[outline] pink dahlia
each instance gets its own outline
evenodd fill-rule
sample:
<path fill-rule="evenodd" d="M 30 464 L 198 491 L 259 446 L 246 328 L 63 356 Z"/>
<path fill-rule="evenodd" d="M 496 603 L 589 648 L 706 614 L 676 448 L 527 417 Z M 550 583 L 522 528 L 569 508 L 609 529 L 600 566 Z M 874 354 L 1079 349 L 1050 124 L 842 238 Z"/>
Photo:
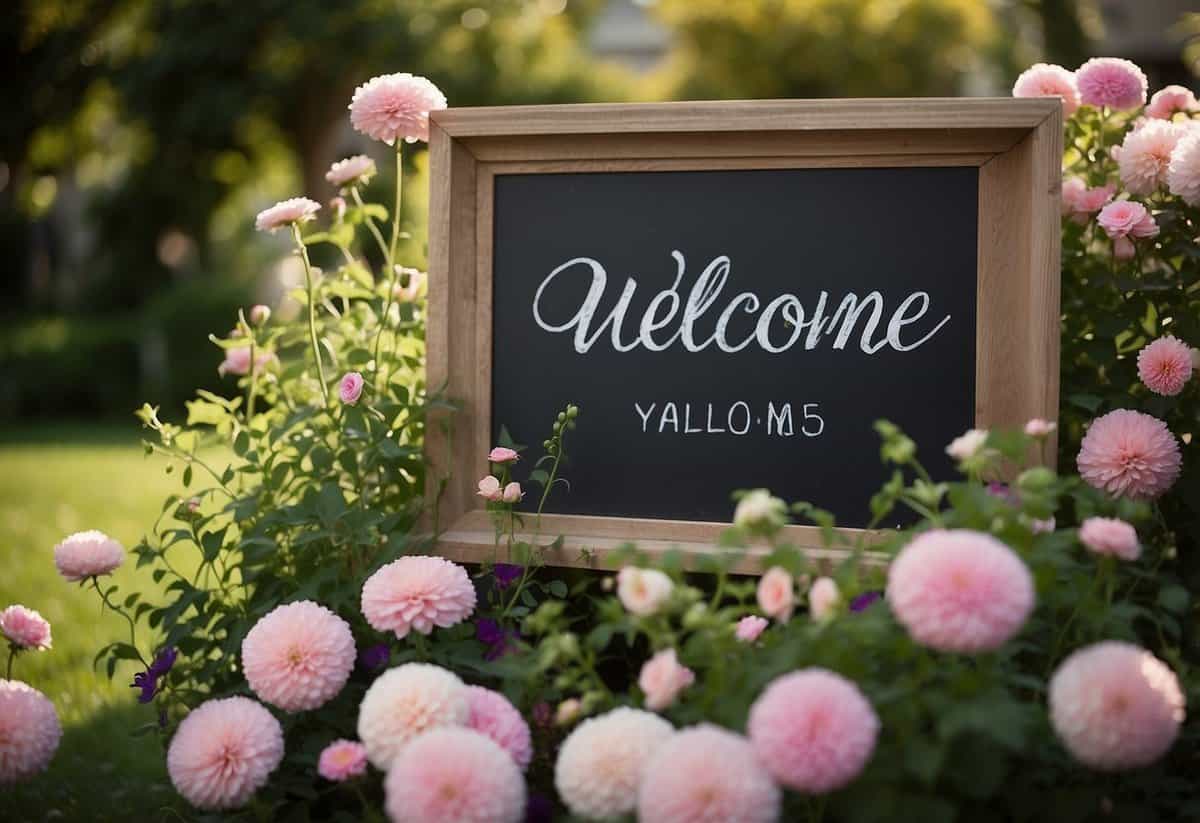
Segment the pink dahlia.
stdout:
<path fill-rule="evenodd" d="M 918 643 L 940 651 L 970 653 L 994 650 L 1011 639 L 1021 628 L 1032 610 L 1035 600 L 1033 578 L 1025 564 L 1011 548 L 988 534 L 966 530 L 934 530 L 917 535 L 894 559 L 889 570 L 886 597 L 898 620 Z"/>
<path fill-rule="evenodd" d="M 23 649 L 33 649 L 44 650 L 52 647 L 51 626 L 38 612 L 20 605 L 12 605 L 0 612 L 0 633 L 14 645 Z"/>
<path fill-rule="evenodd" d="M 1136 531 L 1132 525 L 1122 520 L 1114 518 L 1091 517 L 1084 520 L 1079 529 L 1079 539 L 1088 550 L 1098 555 L 1113 555 L 1125 560 L 1137 560 L 1141 549 Z"/>
<path fill-rule="evenodd" d="M 1128 60 L 1117 58 L 1092 58 L 1075 71 L 1075 79 L 1082 104 L 1121 110 L 1137 108 L 1145 103 L 1148 84 L 1145 75 L 1137 65 Z"/>
<path fill-rule="evenodd" d="M 1156 499 L 1176 482 L 1181 470 L 1181 457 L 1178 445 L 1165 423 L 1149 415 L 1120 408 L 1094 420 L 1083 438 L 1077 460 L 1078 472 L 1089 485 L 1115 496 L 1139 500 Z"/>
<path fill-rule="evenodd" d="M 808 794 L 824 794 L 841 788 L 856 778 L 873 754 L 879 729 L 879 721 L 871 705 L 854 683 L 839 675 L 821 668 L 808 668 L 780 677 L 771 682 L 751 707 L 747 730 L 757 756 L 776 781 L 789 788 Z"/>
<path fill-rule="evenodd" d="M 775 823 L 781 817 L 781 792 L 761 763 L 749 741 L 739 735 L 712 725 L 699 725 L 678 732 L 659 748 L 646 768 L 637 797 L 638 820 L 656 823 L 717 823 Z"/>
<path fill-rule="evenodd" d="M 365 155 L 356 155 L 333 163 L 324 178 L 332 184 L 339 187 L 354 184 L 367 183 L 376 173 L 376 165 L 373 159 Z"/>
<path fill-rule="evenodd" d="M 355 645 L 349 624 L 330 610 L 312 601 L 299 601 L 277 607 L 255 623 L 242 642 L 242 668 L 250 687 L 262 701 L 289 712 L 312 710 L 321 706 L 338 694 L 348 680 L 356 659 Z"/>
<path fill-rule="evenodd" d="M 360 742 L 340 739 L 328 745 L 321 753 L 318 760 L 318 774 L 326 780 L 340 782 L 361 776 L 366 773 L 368 760 L 365 747 Z"/>
<path fill-rule="evenodd" d="M 638 790 L 646 765 L 657 750 L 672 736 L 673 730 L 668 722 L 649 712 L 623 707 L 584 721 L 565 740 L 559 750 L 555 768 L 555 786 L 561 799 L 574 816 L 592 819 L 606 819 L 629 814 L 636 807 Z"/>
<path fill-rule="evenodd" d="M 385 810 L 392 823 L 519 823 L 524 819 L 526 800 L 525 784 L 519 768 L 503 748 L 487 736 L 467 728 L 446 728 L 429 732 L 418 737 L 400 753 L 385 779 Z"/>
<path fill-rule="evenodd" d="M 1057 97 L 1062 100 L 1064 116 L 1070 117 L 1078 108 L 1080 99 L 1073 73 L 1058 65 L 1038 63 L 1027 69 L 1017 78 L 1012 91 L 1013 96 L 1019 98 L 1046 97 Z"/>
<path fill-rule="evenodd" d="M 1137 359 L 1139 377 L 1150 390 L 1158 395 L 1171 396 L 1179 394 L 1191 376 L 1192 370 L 1191 348 L 1173 336 L 1168 335 L 1155 340 L 1141 349 Z"/>
<path fill-rule="evenodd" d="M 109 574 L 122 564 L 124 557 L 124 550 L 120 543 L 99 531 L 91 530 L 73 534 L 67 537 L 54 548 L 54 557 L 57 570 L 64 579 L 71 582 L 81 581 L 91 577 Z"/>
<path fill-rule="evenodd" d="M 255 226 L 257 230 L 272 232 L 279 228 L 313 220 L 316 212 L 321 208 L 320 204 L 308 198 L 298 197 L 279 202 L 272 206 L 258 213 L 256 217 Z"/>
<path fill-rule="evenodd" d="M 1185 713 L 1185 699 L 1176 675 L 1168 666 L 1144 649 L 1126 642 L 1104 641 L 1073 652 L 1056 670 L 1049 683 L 1049 705 L 1051 722 L 1060 740 L 1076 759 L 1094 769 L 1110 772 L 1149 765 L 1165 754 L 1176 738 Z"/>
<path fill-rule="evenodd" d="M 485 735 L 501 746 L 513 759 L 523 772 L 532 760 L 532 745 L 530 729 L 521 714 L 503 694 L 479 686 L 468 686 L 470 715 L 467 723 L 468 727 Z"/>
<path fill-rule="evenodd" d="M 399 751 L 414 738 L 427 731 L 444 726 L 463 726 L 470 719 L 470 696 L 467 688 L 457 676 L 445 669 L 429 664 L 409 663 L 388 670 L 372 683 L 360 704 L 357 731 L 372 763 L 381 770 L 389 768 Z"/>
<path fill-rule="evenodd" d="M 205 701 L 184 718 L 170 744 L 167 755 L 167 767 L 172 782 L 178 792 L 195 807 L 205 810 L 226 810 L 242 806 L 263 786 L 281 761 L 284 753 L 283 733 L 280 724 L 265 707 L 244 696 Z"/>
<path fill-rule="evenodd" d="M 1200 129 L 1194 129 L 1177 142 L 1168 167 L 1167 180 L 1170 192 L 1180 197 L 1189 205 L 1200 206 Z"/>
<path fill-rule="evenodd" d="M 769 621 L 764 618 L 753 615 L 749 615 L 740 619 L 736 625 L 735 634 L 738 640 L 749 643 L 755 642 L 769 625 Z"/>
<path fill-rule="evenodd" d="M 361 373 L 357 372 L 347 372 L 339 382 L 339 398 L 343 404 L 350 405 L 355 405 L 360 397 L 362 393 L 364 385 L 364 379 Z"/>
<path fill-rule="evenodd" d="M 645 695 L 645 707 L 657 711 L 668 707 L 674 703 L 681 692 L 693 684 L 695 680 L 694 672 L 678 662 L 675 649 L 669 648 L 658 652 L 645 662 L 639 674 L 638 685 Z"/>
<path fill-rule="evenodd" d="M 45 770 L 56 751 L 62 735 L 62 730 L 53 704 L 42 693 L 22 682 L 14 680 L 0 680 L 0 785 L 12 784 L 29 778 Z"/>
<path fill-rule="evenodd" d="M 429 112 L 446 108 L 446 99 L 439 89 L 426 78 L 405 73 L 377 76 L 357 88 L 349 106 L 352 126 L 363 134 L 391 145 L 399 138 L 408 142 L 425 141 L 429 139 Z"/>
<path fill-rule="evenodd" d="M 1185 133 L 1186 126 L 1161 120 L 1149 120 L 1126 135 L 1117 159 L 1120 178 L 1130 194 L 1149 196 L 1167 184 L 1167 173 L 1171 156 L 1179 140 Z"/>
<path fill-rule="evenodd" d="M 1178 112 L 1188 113 L 1194 111 L 1198 108 L 1197 100 L 1190 89 L 1177 85 L 1169 85 L 1155 92 L 1146 108 L 1145 113 L 1147 117 L 1170 121 L 1174 114 Z"/>
<path fill-rule="evenodd" d="M 1144 205 L 1128 200 L 1118 200 L 1103 206 L 1096 220 L 1110 238 L 1134 237 L 1139 238 L 1155 237 L 1159 232 L 1159 228 Z"/>
<path fill-rule="evenodd" d="M 445 628 L 455 625 L 470 616 L 476 606 L 476 592 L 465 569 L 441 557 L 415 555 L 402 557 L 379 569 L 365 582 L 362 592 L 362 611 L 369 624 L 378 631 L 392 631 L 402 640 L 411 630 L 428 636 L 435 626 Z"/>

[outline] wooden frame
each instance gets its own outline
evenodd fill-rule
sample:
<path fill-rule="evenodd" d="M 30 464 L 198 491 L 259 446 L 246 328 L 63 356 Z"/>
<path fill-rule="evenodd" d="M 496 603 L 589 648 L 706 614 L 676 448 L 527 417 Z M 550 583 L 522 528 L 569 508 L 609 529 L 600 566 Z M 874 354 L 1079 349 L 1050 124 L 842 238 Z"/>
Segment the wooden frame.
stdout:
<path fill-rule="evenodd" d="M 427 340 L 428 385 L 462 404 L 449 438 L 435 420 L 426 429 L 431 494 L 445 481 L 438 505 L 438 552 L 455 560 L 474 562 L 498 559 L 493 529 L 475 485 L 487 471 L 491 416 L 492 186 L 497 173 L 844 167 L 971 166 L 979 168 L 977 270 L 976 425 L 1018 426 L 1032 417 L 1058 417 L 1060 204 L 1063 112 L 1057 99 L 996 99 L 839 100 L 572 105 L 450 109 L 431 114 L 430 278 Z M 650 554 L 677 548 L 686 553 L 709 553 L 726 524 L 545 514 L 540 534 L 566 537 L 563 545 L 545 558 L 551 565 L 600 566 L 608 552 L 631 540 Z M 789 538 L 817 558 L 834 559 L 841 553 L 822 549 L 817 528 L 789 526 Z M 738 570 L 757 573 L 762 549 L 750 550 Z"/>

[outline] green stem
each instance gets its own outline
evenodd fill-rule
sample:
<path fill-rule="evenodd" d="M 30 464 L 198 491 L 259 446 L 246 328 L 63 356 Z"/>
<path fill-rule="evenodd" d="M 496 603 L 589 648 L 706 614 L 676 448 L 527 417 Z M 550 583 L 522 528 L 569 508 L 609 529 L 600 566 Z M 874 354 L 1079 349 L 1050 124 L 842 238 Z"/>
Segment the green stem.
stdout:
<path fill-rule="evenodd" d="M 256 341 L 251 334 L 249 351 L 250 353 L 249 382 L 247 390 L 247 403 L 246 418 L 247 426 L 249 426 L 253 417 L 256 397 L 256 365 L 255 361 L 256 351 Z"/>
<path fill-rule="evenodd" d="M 357 187 L 352 189 L 352 195 L 355 202 L 359 209 L 363 211 L 364 221 L 373 237 L 374 237 L 382 255 L 386 261 L 389 255 L 388 246 L 374 222 L 374 218 L 366 215 L 365 206 Z"/>
<path fill-rule="evenodd" d="M 388 279 L 384 307 L 374 345 L 373 357 L 375 366 L 375 378 L 374 393 L 377 398 L 382 391 L 384 383 L 381 377 L 382 365 L 380 354 L 380 347 L 384 330 L 388 324 L 395 291 L 398 281 L 398 273 L 395 266 L 395 254 L 400 232 L 402 205 L 402 182 L 403 176 L 402 153 L 402 143 L 398 141 L 396 145 L 396 179 L 395 202 L 390 245 L 386 250 L 385 263 Z"/>
<path fill-rule="evenodd" d="M 399 239 L 401 219 L 403 170 L 402 165 L 402 141 L 397 140 L 395 144 L 396 162 L 396 181 L 394 215 L 390 243 L 388 249 L 387 261 L 389 268 L 395 263 L 396 249 Z"/>
<path fill-rule="evenodd" d="M 109 609 L 118 614 L 126 620 L 129 625 L 130 639 L 130 645 L 134 650 L 143 666 L 148 669 L 149 665 L 137 647 L 136 640 L 136 625 L 133 619 L 125 611 L 110 600 L 107 592 L 101 588 L 98 581 L 98 577 L 92 575 L 91 580 L 94 587 L 101 597 L 103 602 Z"/>
<path fill-rule="evenodd" d="M 308 322 L 310 341 L 315 359 L 318 377 L 325 406 L 329 406 L 329 395 L 325 377 L 316 328 L 316 314 L 315 293 L 310 260 L 297 223 L 292 223 L 294 238 L 302 258 L 305 273 L 307 301 Z"/>
<path fill-rule="evenodd" d="M 14 645 L 10 645 L 10 653 L 8 658 L 6 674 L 6 679 L 12 681 L 12 673 L 13 665 L 17 652 L 17 647 Z"/>
<path fill-rule="evenodd" d="M 563 452 L 563 437 L 565 437 L 565 426 L 561 433 L 555 442 L 556 447 L 555 458 L 541 497 L 539 503 L 536 516 L 537 520 L 537 529 L 540 530 L 541 522 L 541 518 L 544 506 L 555 481 L 557 470 L 559 466 Z"/>

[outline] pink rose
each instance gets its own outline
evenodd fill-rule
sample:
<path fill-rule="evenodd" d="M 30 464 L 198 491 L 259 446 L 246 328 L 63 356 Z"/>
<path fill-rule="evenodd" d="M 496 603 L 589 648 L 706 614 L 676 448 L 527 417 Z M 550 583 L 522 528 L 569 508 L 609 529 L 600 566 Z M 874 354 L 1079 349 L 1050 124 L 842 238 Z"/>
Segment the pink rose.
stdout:
<path fill-rule="evenodd" d="M 1121 236 L 1113 239 L 1113 255 L 1116 260 L 1129 260 L 1135 258 L 1135 247 L 1132 241 L 1127 237 Z"/>
<path fill-rule="evenodd" d="M 519 459 L 519 455 L 514 449 L 499 446 L 494 448 L 489 452 L 488 459 L 489 463 L 498 464 L 515 462 Z"/>
<path fill-rule="evenodd" d="M 679 663 L 674 648 L 660 651 L 644 664 L 639 675 L 638 685 L 645 695 L 645 707 L 655 711 L 663 709 L 673 704 L 681 691 L 694 683 L 695 677 L 694 672 Z"/>
<path fill-rule="evenodd" d="M 738 640 L 749 643 L 755 642 L 760 636 L 770 623 L 760 616 L 750 615 L 742 618 L 737 624 L 736 627 L 735 635 Z"/>
<path fill-rule="evenodd" d="M 791 574 L 781 567 L 772 567 L 760 579 L 757 590 L 757 602 L 764 613 L 780 622 L 786 623 L 791 617 L 795 605 L 794 582 Z"/>
<path fill-rule="evenodd" d="M 339 384 L 339 395 L 342 403 L 349 405 L 355 405 L 361 396 L 364 384 L 364 379 L 360 372 L 349 372 L 343 376 Z"/>
<path fill-rule="evenodd" d="M 492 475 L 487 475 L 479 481 L 477 494 L 487 500 L 494 502 L 500 502 L 503 496 L 503 492 L 501 488 L 500 481 Z"/>
<path fill-rule="evenodd" d="M 1101 209 L 1097 221 L 1110 238 L 1124 237 L 1129 236 L 1143 238 L 1156 236 L 1160 230 L 1144 205 L 1130 200 L 1119 200 L 1108 204 Z"/>
<path fill-rule="evenodd" d="M 230 374 L 241 376 L 250 373 L 250 348 L 248 346 L 225 349 L 225 358 L 218 368 L 218 375 L 223 376 Z M 275 359 L 275 354 L 268 352 L 259 351 L 255 356 L 254 369 L 256 373 L 261 372 L 263 368 L 272 364 Z"/>
<path fill-rule="evenodd" d="M 672 579 L 666 574 L 658 570 L 641 568 L 633 566 L 625 566 L 617 574 L 617 590 L 620 601 L 630 613 L 640 616 L 650 616 L 659 611 L 669 600 L 674 586 Z"/>
<path fill-rule="evenodd" d="M 1033 418 L 1026 423 L 1024 429 L 1024 433 L 1028 436 L 1036 438 L 1044 438 L 1048 436 L 1056 430 L 1057 424 L 1054 422 L 1039 418 Z"/>
<path fill-rule="evenodd" d="M 823 620 L 832 616 L 840 600 L 840 592 L 835 581 L 828 577 L 820 577 L 812 585 L 809 592 L 810 615 L 815 620 Z"/>
<path fill-rule="evenodd" d="M 510 482 L 504 488 L 502 494 L 502 500 L 506 503 L 514 503 L 518 502 L 522 499 L 523 495 L 520 484 L 516 482 Z"/>

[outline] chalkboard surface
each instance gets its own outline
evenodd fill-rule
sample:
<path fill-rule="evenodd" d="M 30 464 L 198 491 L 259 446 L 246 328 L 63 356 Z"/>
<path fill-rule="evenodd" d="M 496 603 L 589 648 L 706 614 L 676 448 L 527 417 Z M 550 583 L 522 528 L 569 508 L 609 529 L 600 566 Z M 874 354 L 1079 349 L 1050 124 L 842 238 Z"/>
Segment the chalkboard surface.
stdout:
<path fill-rule="evenodd" d="M 788 500 L 807 500 L 834 512 L 843 526 L 866 526 L 869 498 L 886 478 L 871 423 L 883 417 L 901 425 L 922 447 L 920 457 L 935 475 L 952 475 L 942 447 L 973 424 L 975 396 L 978 169 L 965 167 L 526 174 L 496 175 L 494 183 L 492 441 L 504 427 L 536 456 L 555 413 L 569 401 L 581 406 L 579 426 L 568 438 L 570 488 L 552 495 L 547 512 L 728 522 L 734 489 L 764 486 Z"/>

